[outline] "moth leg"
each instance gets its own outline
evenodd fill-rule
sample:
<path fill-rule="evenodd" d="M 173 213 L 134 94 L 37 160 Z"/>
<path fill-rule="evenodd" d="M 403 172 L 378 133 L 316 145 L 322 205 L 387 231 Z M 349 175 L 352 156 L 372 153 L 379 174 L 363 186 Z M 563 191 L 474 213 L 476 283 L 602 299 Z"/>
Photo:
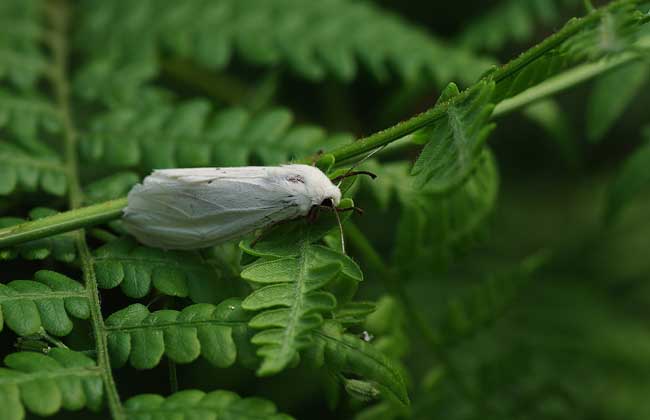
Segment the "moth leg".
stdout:
<path fill-rule="evenodd" d="M 315 223 L 318 219 L 321 206 L 313 206 L 309 211 L 306 217 L 309 224 L 310 223 Z M 328 207 L 326 206 L 325 206 L 323 207 Z"/>
<path fill-rule="evenodd" d="M 341 213 L 341 212 L 352 211 L 360 215 L 364 214 L 364 210 L 362 208 L 356 207 L 351 207 L 349 208 L 342 209 L 338 208 L 335 208 L 335 211 Z"/>

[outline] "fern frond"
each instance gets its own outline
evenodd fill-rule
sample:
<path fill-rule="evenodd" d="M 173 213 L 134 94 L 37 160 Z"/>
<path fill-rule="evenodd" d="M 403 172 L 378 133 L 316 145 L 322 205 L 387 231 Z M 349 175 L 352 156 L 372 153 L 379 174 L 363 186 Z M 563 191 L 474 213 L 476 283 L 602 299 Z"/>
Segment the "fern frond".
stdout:
<path fill-rule="evenodd" d="M 44 30 L 40 23 L 42 11 L 40 1 L 26 0 L 21 2 L 13 1 L 3 1 L 0 5 L 0 82 L 6 80 L 21 90 L 26 90 L 33 87 L 39 78 L 45 73 L 47 64 L 39 45 Z"/>
<path fill-rule="evenodd" d="M 466 82 L 473 81 L 489 65 L 488 61 L 459 48 L 450 47 L 423 31 L 370 3 L 335 0 L 308 2 L 293 0 L 229 0 L 216 3 L 194 1 L 180 6 L 175 2 L 140 1 L 135 8 L 131 2 L 122 1 L 112 2 L 91 1 L 83 4 L 82 27 L 79 33 L 82 47 L 92 45 L 105 45 L 104 51 L 156 50 L 159 55 L 188 58 L 209 69 L 223 69 L 235 53 L 248 63 L 263 66 L 285 65 L 299 75 L 311 80 L 321 80 L 328 75 L 346 81 L 354 79 L 361 64 L 379 80 L 385 80 L 393 70 L 406 81 L 433 79 L 440 83 L 459 76 Z"/>
<path fill-rule="evenodd" d="M 364 326 L 375 338 L 371 341 L 373 345 L 384 354 L 396 360 L 400 359 L 408 352 L 409 342 L 408 336 L 406 333 L 406 327 L 407 321 L 404 309 L 398 300 L 389 295 L 384 295 L 376 302 L 376 310 L 368 316 Z"/>
<path fill-rule="evenodd" d="M 127 361 L 136 369 L 149 369 L 158 365 L 163 355 L 178 363 L 190 363 L 201 355 L 209 362 L 218 367 L 227 367 L 232 365 L 237 357 L 236 339 L 246 332 L 246 323 L 251 317 L 242 310 L 238 299 L 229 299 L 217 305 L 205 304 L 196 304 L 185 307 L 182 311 L 168 310 L 149 311 L 145 305 L 133 304 L 109 316 L 106 320 L 106 329 L 108 333 L 108 347 L 113 367 L 123 366 Z"/>
<path fill-rule="evenodd" d="M 479 285 L 475 286 L 465 296 L 449 301 L 447 311 L 438 322 L 438 326 L 435 333 L 440 346 L 451 346 L 463 339 L 474 334 L 482 328 L 498 319 L 516 298 L 521 290 L 546 260 L 548 256 L 543 252 L 524 259 L 515 269 L 510 272 L 495 275 L 490 277 Z"/>
<path fill-rule="evenodd" d="M 68 315 L 81 319 L 87 319 L 90 313 L 87 295 L 82 285 L 66 276 L 52 271 L 42 270 L 34 273 L 34 280 L 15 280 L 5 284 L 0 284 L 0 331 L 3 326 L 3 319 L 9 329 L 22 336 L 37 334 L 43 329 L 49 333 L 58 336 L 63 336 L 69 334 L 74 326 Z"/>
<path fill-rule="evenodd" d="M 451 254 L 462 251 L 481 238 L 487 222 L 495 206 L 499 189 L 499 175 L 495 158 L 488 148 L 483 148 L 475 169 L 468 179 L 456 190 L 443 195 L 428 191 L 428 187 L 421 189 L 414 188 L 407 164 L 402 162 L 385 164 L 380 166 L 368 166 L 369 169 L 377 173 L 382 182 L 375 182 L 368 184 L 380 205 L 386 209 L 393 195 L 400 205 L 401 211 L 397 226 L 393 260 L 395 265 L 407 269 L 422 265 L 431 269 L 446 261 Z"/>
<path fill-rule="evenodd" d="M 345 135 L 328 135 L 320 128 L 306 125 L 292 126 L 293 116 L 288 110 L 280 108 L 270 110 L 254 116 L 244 109 L 232 108 L 220 110 L 215 114 L 207 101 L 194 100 L 175 106 L 169 103 L 158 102 L 154 107 L 149 104 L 145 107 L 134 109 L 123 108 L 100 116 L 92 122 L 89 130 L 81 139 L 81 153 L 91 161 L 100 161 L 112 166 L 125 167 L 141 166 L 146 169 L 172 167 L 239 166 L 249 164 L 253 155 L 263 164 L 273 165 L 316 153 L 321 147 L 335 147 L 352 141 L 352 137 Z"/>
<path fill-rule="evenodd" d="M 124 406 L 126 414 L 129 420 L 191 420 L 195 419 L 210 420 L 230 419 L 235 420 L 262 419 L 275 420 L 291 420 L 290 416 L 280 413 L 272 402 L 259 398 L 242 398 L 233 392 L 225 391 L 213 391 L 208 393 L 198 390 L 183 390 L 166 398 L 155 394 L 144 394 L 133 397 L 126 401 Z"/>
<path fill-rule="evenodd" d="M 431 192 L 445 192 L 453 189 L 460 185 L 470 174 L 474 169 L 481 154 L 483 145 L 495 125 L 488 122 L 495 105 L 490 102 L 494 89 L 494 83 L 479 83 L 469 91 L 462 101 L 452 103 L 445 109 L 445 117 L 428 127 L 415 134 L 416 141 L 426 140 L 427 143 L 412 169 L 411 173 L 415 178 L 415 185 L 420 188 L 425 188 Z M 454 84 L 450 84 L 439 100 L 443 102 L 449 100 L 460 92 Z"/>
<path fill-rule="evenodd" d="M 159 292 L 170 296 L 187 297 L 196 302 L 217 302 L 227 297 L 228 287 L 220 281 L 221 275 L 196 252 L 170 251 L 147 247 L 140 245 L 130 238 L 125 237 L 110 242 L 96 249 L 93 254 L 93 259 L 99 287 L 109 289 L 119 286 L 125 295 L 134 298 L 140 298 L 146 296 L 153 286 Z"/>
<path fill-rule="evenodd" d="M 32 241 L 12 247 L 0 249 L 0 261 L 5 260 L 12 260 L 19 257 L 28 260 L 40 260 L 51 257 L 58 261 L 70 263 L 75 259 L 77 255 L 73 236 L 70 232 Z M 45 208 L 36 208 L 29 212 L 30 220 L 35 220 L 58 213 L 54 210 Z M 17 225 L 26 221 L 25 219 L 13 217 L 0 217 L 0 228 L 8 227 Z"/>
<path fill-rule="evenodd" d="M 263 330 L 252 338 L 253 343 L 259 345 L 258 355 L 264 359 L 258 371 L 258 375 L 271 375 L 279 372 L 297 359 L 300 352 L 312 343 L 311 333 L 323 323 L 323 314 L 334 310 L 338 304 L 334 294 L 322 289 L 342 278 L 344 283 L 351 282 L 355 285 L 362 280 L 362 274 L 356 263 L 342 253 L 313 243 L 323 237 L 332 227 L 332 219 L 321 216 L 319 223 L 311 224 L 304 221 L 296 221 L 281 234 L 259 243 L 254 247 L 244 246 L 244 252 L 262 257 L 242 269 L 241 277 L 252 283 L 256 289 L 241 303 L 244 310 L 261 311 L 250 320 L 250 327 Z M 345 208 L 353 206 L 351 200 L 345 199 L 340 204 Z M 279 238 L 281 245 L 274 241 Z"/>
<path fill-rule="evenodd" d="M 125 171 L 113 174 L 95 181 L 87 185 L 84 189 L 84 195 L 85 201 L 91 204 L 114 199 L 125 196 L 134 185 L 140 181 L 140 176 L 133 172 Z"/>
<path fill-rule="evenodd" d="M 371 344 L 351 334 L 343 333 L 340 327 L 336 323 L 329 321 L 324 324 L 322 328 L 313 334 L 317 342 L 316 360 L 325 366 L 331 371 L 343 375 L 355 375 L 369 381 L 380 390 L 382 398 L 387 397 L 393 399 L 403 405 L 409 405 L 409 399 L 405 380 L 399 367 L 380 351 Z"/>
<path fill-rule="evenodd" d="M 589 97 L 586 118 L 586 128 L 588 140 L 595 142 L 601 140 L 614 123 L 619 120 L 627 107 L 634 98 L 643 91 L 643 87 L 650 76 L 650 65 L 644 61 L 638 61 L 614 70 L 606 74 L 597 81 Z"/>
<path fill-rule="evenodd" d="M 57 155 L 51 154 L 35 155 L 27 152 L 17 146 L 7 143 L 0 142 L 0 195 L 7 195 L 19 188 L 29 191 L 34 191 L 39 187 L 46 192 L 59 196 L 63 195 L 66 190 L 66 170 Z"/>
<path fill-rule="evenodd" d="M 551 77 L 582 63 L 596 61 L 602 58 L 634 50 L 649 19 L 647 15 L 638 10 L 636 1 L 619 0 L 604 8 L 595 20 L 591 21 L 567 38 L 556 44 L 552 36 L 505 66 L 494 79 L 496 83 L 495 102 L 511 97 Z M 565 27 L 569 29 L 576 25 L 576 19 L 567 23 Z"/>
<path fill-rule="evenodd" d="M 26 409 L 39 416 L 51 415 L 63 409 L 76 411 L 86 407 L 96 411 L 102 406 L 103 388 L 99 370 L 94 361 L 83 354 L 66 349 L 54 348 L 46 355 L 33 352 L 21 352 L 8 355 L 4 360 L 6 368 L 0 368 L 0 399 L 2 410 L 2 418 L 8 420 L 24 420 Z"/>
<path fill-rule="evenodd" d="M 616 220 L 631 200 L 650 185 L 650 127 L 647 127 L 644 133 L 646 140 L 624 163 L 623 166 L 610 187 L 606 199 L 604 218 L 606 223 L 611 223 Z"/>
<path fill-rule="evenodd" d="M 58 133 L 61 128 L 61 119 L 59 114 L 55 107 L 52 103 L 38 95 L 25 93 L 20 95 L 10 93 L 0 88 L 0 128 L 6 128 L 17 137 L 17 141 L 25 143 L 32 143 L 38 136 L 39 130 L 43 130 L 48 133 Z"/>
<path fill-rule="evenodd" d="M 463 30 L 458 40 L 460 44 L 475 50 L 482 49 L 492 51 L 500 49 L 509 42 L 523 43 L 530 39 L 534 34 L 538 26 L 543 25 L 547 26 L 556 23 L 561 16 L 561 11 L 566 8 L 580 4 L 580 0 L 502 0 L 489 10 L 481 12 L 479 17 L 467 23 L 467 29 Z"/>

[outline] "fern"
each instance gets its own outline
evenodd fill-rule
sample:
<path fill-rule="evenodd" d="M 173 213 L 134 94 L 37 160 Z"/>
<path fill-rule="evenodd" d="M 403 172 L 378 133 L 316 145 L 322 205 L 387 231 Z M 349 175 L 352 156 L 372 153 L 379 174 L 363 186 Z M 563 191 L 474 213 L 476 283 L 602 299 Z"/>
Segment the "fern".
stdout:
<path fill-rule="evenodd" d="M 0 195 L 7 195 L 19 188 L 29 191 L 34 191 L 39 187 L 48 193 L 60 196 L 66 192 L 66 170 L 58 157 L 53 154 L 36 155 L 28 153 L 22 148 L 6 143 L 0 143 Z"/>
<path fill-rule="evenodd" d="M 394 6 L 394 13 L 368 2 L 274 0 L 73 2 L 68 0 L 4 0 L 0 12 L 0 212 L 18 216 L 0 218 L 0 252 L 6 281 L 0 285 L 0 324 L 5 344 L 16 334 L 19 348 L 36 351 L 10 354 L 0 372 L 0 405 L 11 419 L 90 408 L 109 418 L 285 418 L 269 400 L 239 397 L 227 391 L 203 392 L 214 384 L 250 395 L 266 395 L 292 414 L 306 418 L 322 408 L 322 389 L 334 416 L 369 418 L 546 418 L 557 393 L 544 387 L 561 371 L 573 401 L 559 418 L 644 412 L 643 385 L 632 379 L 645 373 L 643 353 L 622 350 L 647 348 L 640 328 L 632 334 L 596 310 L 609 305 L 627 314 L 614 320 L 634 320 L 647 304 L 642 286 L 648 266 L 635 253 L 646 236 L 645 220 L 630 219 L 634 227 L 619 239 L 613 231 L 592 231 L 593 210 L 602 175 L 591 182 L 592 168 L 619 151 L 611 141 L 584 151 L 586 162 L 579 189 L 563 174 L 561 189 L 547 173 L 558 174 L 540 142 L 550 135 L 577 162 L 576 107 L 570 94 L 552 101 L 549 97 L 602 74 L 590 96 L 586 135 L 597 141 L 615 124 L 630 123 L 646 99 L 638 93 L 646 76 L 648 4 L 633 0 L 617 0 L 569 23 L 504 66 L 483 73 L 487 61 L 469 51 L 528 40 L 536 27 L 553 25 L 560 12 L 559 1 L 546 2 L 502 0 L 484 17 L 469 23 L 462 12 L 417 16 L 449 34 L 452 28 L 469 28 L 452 43 L 441 41 L 399 16 L 398 10 L 426 11 L 419 2 Z M 261 232 L 261 238 L 188 253 L 147 248 L 124 236 L 119 220 L 127 192 L 148 170 L 164 167 L 300 163 L 315 164 L 334 179 L 375 151 L 382 152 L 360 166 L 379 176 L 359 189 L 352 176 L 341 183 L 343 209 L 352 209 L 352 196 L 365 210 L 365 216 L 345 225 L 342 241 L 333 214 L 323 209 L 316 224 L 297 219 Z M 395 86 L 414 92 L 427 85 L 444 86 L 452 77 L 469 86 L 462 92 L 451 82 L 430 110 L 358 140 L 329 131 L 371 132 L 384 123 L 377 117 Z M 613 221 L 635 196 L 639 214 L 645 214 L 646 146 L 627 160 L 611 187 L 605 213 Z M 555 248 L 552 274 L 567 272 L 582 282 L 528 282 L 541 259 L 534 258 L 511 270 L 511 257 L 542 245 Z M 545 380 L 517 356 L 542 345 L 581 352 L 548 352 Z M 547 132 L 534 132 L 514 118 L 504 119 L 493 149 L 484 146 L 495 118 L 519 109 Z M 172 395 L 138 394 L 143 383 L 135 368 L 157 377 L 167 369 Z M 585 377 L 607 385 L 606 394 L 622 383 L 626 398 L 612 401 L 582 386 Z M 488 328 L 509 307 L 518 305 L 527 322 L 524 331 L 515 323 Z M 488 281 L 469 287 L 457 278 L 467 272 L 484 272 Z M 557 337 L 578 314 L 585 319 L 565 337 L 546 340 L 550 329 Z M 608 300 L 589 306 L 580 298 L 600 288 Z M 562 313 L 541 298 L 550 290 L 562 303 Z M 495 154 L 505 180 L 503 198 L 495 213 L 500 183 Z M 632 374 L 601 372 L 610 365 L 625 366 Z M 450 290 L 459 290 L 448 306 L 438 303 Z M 219 372 L 206 377 L 200 356 Z M 257 379 L 242 373 L 247 368 L 269 378 Z M 536 168 L 544 179 L 544 188 L 531 177 Z M 330 126 L 323 129 L 305 120 L 308 116 Z M 352 401 L 336 405 L 344 389 Z M 531 304 L 520 291 L 533 287 Z M 456 345 L 471 335 L 477 345 Z M 363 275 L 356 258 L 373 270 Z M 492 216 L 498 232 L 489 239 Z M 367 201 L 368 192 L 376 197 L 377 207 Z M 109 228 L 87 228 L 111 221 Z"/>
<path fill-rule="evenodd" d="M 450 190 L 456 187 L 464 181 L 474 169 L 481 153 L 482 147 L 490 132 L 494 129 L 494 125 L 487 122 L 494 108 L 490 101 L 494 88 L 494 83 L 483 83 L 474 87 L 463 100 L 449 105 L 445 110 L 446 118 L 416 133 L 417 141 L 424 137 L 427 143 L 418 159 L 415 163 L 411 172 L 415 179 L 415 184 L 422 189 L 425 185 L 430 192 L 442 192 Z M 449 100 L 459 93 L 457 87 L 451 83 L 438 101 Z"/>
<path fill-rule="evenodd" d="M 39 24 L 41 10 L 38 1 L 29 0 L 22 2 L 3 2 L 0 6 L 0 82 L 7 80 L 18 89 L 25 90 L 33 87 L 37 81 L 46 71 L 47 63 L 39 46 L 39 41 L 43 33 L 43 29 Z"/>
<path fill-rule="evenodd" d="M 29 144 L 34 143 L 40 132 L 51 133 L 58 133 L 61 129 L 61 118 L 54 105 L 49 101 L 39 95 L 30 93 L 19 95 L 6 91 L 0 85 L 0 129 L 5 128 L 11 133 L 16 136 L 16 141 Z"/>
<path fill-rule="evenodd" d="M 43 330 L 53 335 L 62 336 L 69 334 L 73 328 L 73 324 L 68 315 L 83 319 L 88 319 L 90 313 L 87 295 L 83 287 L 75 281 L 61 274 L 45 270 L 34 273 L 34 280 L 14 280 L 6 284 L 0 284 L 0 331 L 3 326 L 3 319 L 9 329 L 13 330 L 16 334 L 25 336 L 39 333 Z"/>
<path fill-rule="evenodd" d="M 56 260 L 69 263 L 75 260 L 76 254 L 74 239 L 71 234 L 61 234 L 19 245 L 15 247 L 0 249 L 0 260 L 12 260 L 19 257 L 28 260 L 40 260 L 51 257 Z M 30 211 L 29 215 L 31 220 L 36 220 L 58 213 L 54 210 L 45 208 L 37 208 Z M 3 228 L 17 225 L 25 221 L 24 219 L 12 217 L 2 217 L 0 220 L 0 228 Z"/>
<path fill-rule="evenodd" d="M 22 420 L 25 415 L 25 408 L 37 415 L 46 416 L 54 414 L 62 408 L 69 410 L 79 410 L 86 407 L 96 411 L 101 407 L 103 395 L 100 373 L 94 361 L 85 355 L 67 349 L 55 348 L 46 355 L 29 352 L 13 353 L 4 358 L 5 368 L 0 368 L 0 399 L 3 409 L 3 418 L 9 420 Z"/>
<path fill-rule="evenodd" d="M 454 192 L 441 195 L 427 186 L 423 189 L 414 188 L 407 165 L 401 163 L 385 164 L 381 167 L 369 166 L 370 170 L 375 170 L 383 182 L 370 185 L 372 193 L 383 208 L 387 208 L 391 202 L 391 197 L 395 197 L 401 208 L 401 214 L 397 224 L 393 259 L 395 263 L 408 261 L 412 264 L 398 264 L 407 270 L 422 264 L 428 267 L 438 266 L 440 262 L 448 261 L 449 257 L 455 253 L 465 250 L 482 236 L 485 225 L 493 211 L 496 203 L 499 186 L 498 168 L 491 152 L 485 147 L 478 160 L 474 173 Z M 436 238 L 436 242 L 431 242 L 429 238 Z"/>
<path fill-rule="evenodd" d="M 247 62 L 256 65 L 283 65 L 309 80 L 319 80 L 328 75 L 347 82 L 357 76 L 361 64 L 379 80 L 385 80 L 393 69 L 404 80 L 434 79 L 440 83 L 457 76 L 470 83 L 490 63 L 465 51 L 449 47 L 442 42 L 371 4 L 359 2 L 350 3 L 338 0 L 314 3 L 289 0 L 257 1 L 225 1 L 214 7 L 210 3 L 190 2 L 182 8 L 172 2 L 143 1 L 135 8 L 128 2 L 89 2 L 84 5 L 80 39 L 83 45 L 107 45 L 108 52 L 143 51 L 154 51 L 163 56 L 187 57 L 208 69 L 223 69 L 235 54 Z"/>
<path fill-rule="evenodd" d="M 133 304 L 109 316 L 106 321 L 108 336 L 108 348 L 111 355 L 112 366 L 119 367 L 124 365 L 128 360 L 132 366 L 138 369 L 149 369 L 158 365 L 163 354 L 167 356 L 176 363 L 190 363 L 200 355 L 217 367 L 228 367 L 234 363 L 237 356 L 235 337 L 245 335 L 246 323 L 249 318 L 242 310 L 237 299 L 223 300 L 219 305 L 197 304 L 185 307 L 182 311 L 162 310 L 151 312 L 142 304 Z"/>
<path fill-rule="evenodd" d="M 196 252 L 169 252 L 140 245 L 129 238 L 122 238 L 110 242 L 96 249 L 93 257 L 98 284 L 102 288 L 109 289 L 120 286 L 123 293 L 130 297 L 139 298 L 146 296 L 153 286 L 158 292 L 171 296 L 188 297 L 196 302 L 215 302 L 224 297 L 226 290 L 226 283 L 220 280 L 220 273 L 216 270 Z"/>
<path fill-rule="evenodd" d="M 371 383 L 379 389 L 382 396 L 403 405 L 409 405 L 409 399 L 403 374 L 394 362 L 370 344 L 355 336 L 343 333 L 340 328 L 330 322 L 326 322 L 321 330 L 316 332 L 317 346 L 317 361 L 325 364 L 328 370 L 345 375 L 356 375 Z"/>
<path fill-rule="evenodd" d="M 337 300 L 333 293 L 321 290 L 340 276 L 345 279 L 345 283 L 362 281 L 362 273 L 356 264 L 348 257 L 336 251 L 311 243 L 322 237 L 328 230 L 322 222 L 315 226 L 308 226 L 304 222 L 279 236 L 283 244 L 273 243 L 273 237 L 258 244 L 255 248 L 247 247 L 244 251 L 263 258 L 243 268 L 240 276 L 260 288 L 251 293 L 241 304 L 244 309 L 252 311 L 262 311 L 251 319 L 249 324 L 252 328 L 264 329 L 252 338 L 253 343 L 259 345 L 258 355 L 264 359 L 258 371 L 258 375 L 269 375 L 279 372 L 296 359 L 300 351 L 306 348 L 311 342 L 310 332 L 318 328 L 323 323 L 323 313 L 334 310 L 337 305 Z M 343 208 L 352 207 L 352 202 L 340 203 Z M 292 240 L 292 236 L 303 239 Z"/>
<path fill-rule="evenodd" d="M 92 123 L 88 132 L 82 138 L 81 151 L 89 161 L 100 161 L 112 166 L 152 168 L 206 166 L 244 166 L 253 160 L 253 156 L 263 164 L 276 164 L 314 153 L 321 147 L 334 147 L 350 142 L 352 138 L 346 135 L 328 135 L 320 128 L 304 125 L 292 126 L 293 115 L 285 109 L 274 109 L 255 116 L 240 108 L 227 108 L 214 114 L 208 102 L 198 100 L 179 105 L 154 100 L 138 109 L 125 108 L 102 115 Z"/>
<path fill-rule="evenodd" d="M 579 0 L 502 0 L 493 7 L 468 23 L 467 29 L 463 30 L 458 40 L 463 45 L 475 49 L 497 50 L 510 42 L 522 43 L 528 41 L 534 34 L 539 24 L 547 26 L 556 22 L 565 8 L 579 4 Z"/>
<path fill-rule="evenodd" d="M 520 266 L 510 272 L 494 276 L 476 286 L 464 296 L 449 301 L 446 312 L 438 322 L 436 335 L 440 347 L 447 347 L 483 329 L 485 325 L 494 322 L 513 301 L 518 295 L 521 289 L 530 281 L 531 277 L 548 258 L 547 254 L 542 253 L 529 257 L 523 261 Z"/>
<path fill-rule="evenodd" d="M 200 418 L 208 420 L 227 419 L 248 419 L 291 420 L 290 416 L 278 413 L 275 406 L 271 402 L 258 398 L 241 398 L 237 395 L 228 391 L 215 391 L 207 393 L 199 390 L 185 390 L 176 393 L 166 398 L 153 394 L 145 394 L 134 397 L 125 402 L 125 410 L 129 419 L 166 420 L 171 419 L 180 420 Z"/>
<path fill-rule="evenodd" d="M 587 136 L 593 142 L 601 140 L 616 120 L 618 120 L 629 104 L 642 89 L 650 74 L 650 66 L 644 62 L 634 62 L 606 74 L 598 80 L 591 94 L 587 111 Z"/>
<path fill-rule="evenodd" d="M 634 50 L 648 17 L 637 9 L 637 1 L 614 1 L 609 7 L 586 25 L 580 25 L 578 21 L 570 21 L 564 28 L 572 35 L 567 38 L 560 38 L 556 40 L 552 37 L 530 50 L 531 54 L 524 55 L 512 61 L 492 77 L 496 81 L 495 101 L 511 97 L 549 78 L 574 67 L 581 62 L 588 62 Z"/>
<path fill-rule="evenodd" d="M 608 192 L 604 214 L 604 218 L 607 223 L 611 223 L 617 219 L 623 210 L 633 198 L 646 188 L 650 183 L 650 141 L 650 129 L 646 129 L 644 135 L 646 142 L 639 147 L 626 161 L 613 182 Z"/>

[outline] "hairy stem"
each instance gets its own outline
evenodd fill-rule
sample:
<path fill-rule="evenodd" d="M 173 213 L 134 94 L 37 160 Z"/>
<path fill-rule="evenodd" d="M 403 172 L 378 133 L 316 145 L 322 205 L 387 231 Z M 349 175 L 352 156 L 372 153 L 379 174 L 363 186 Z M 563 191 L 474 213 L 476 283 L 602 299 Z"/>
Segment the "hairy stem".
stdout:
<path fill-rule="evenodd" d="M 50 1 L 48 10 L 53 32 L 51 43 L 53 58 L 53 64 L 52 81 L 56 98 L 56 103 L 63 120 L 63 134 L 65 142 L 65 160 L 68 171 L 69 195 L 69 206 L 73 209 L 81 206 L 83 197 L 80 183 L 76 150 L 77 144 L 77 135 L 72 115 L 69 94 L 70 89 L 67 62 L 69 54 L 67 41 L 70 10 L 66 0 Z M 110 412 L 113 419 L 121 420 L 126 418 L 119 397 L 111 369 L 107 347 L 107 336 L 100 307 L 100 298 L 91 254 L 85 239 L 85 232 L 81 230 L 76 233 L 75 240 L 86 289 L 90 303 L 91 317 L 97 355 L 97 365 L 100 370 Z"/>

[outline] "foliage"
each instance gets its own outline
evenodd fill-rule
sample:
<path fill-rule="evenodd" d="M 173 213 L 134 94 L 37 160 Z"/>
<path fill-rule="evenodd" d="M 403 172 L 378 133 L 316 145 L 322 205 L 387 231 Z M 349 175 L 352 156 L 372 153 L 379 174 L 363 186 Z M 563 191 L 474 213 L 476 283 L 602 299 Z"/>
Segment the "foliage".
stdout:
<path fill-rule="evenodd" d="M 477 0 L 463 0 L 458 3 L 266 0 L 115 1 L 5 0 L 0 3 L 0 349 L 5 364 L 0 370 L 0 417 L 19 420 L 30 414 L 64 418 L 77 409 L 84 418 L 145 419 L 355 418 L 359 419 L 608 418 L 643 419 L 648 410 L 648 344 L 643 315 L 647 304 L 647 252 L 650 161 L 648 143 L 636 139 L 646 117 L 650 4 L 635 0 L 614 0 L 595 9 L 577 0 L 499 0 L 489 7 Z M 350 175 L 339 184 L 343 197 L 337 209 L 320 208 L 316 218 L 284 221 L 231 243 L 193 251 L 162 250 L 142 245 L 126 234 L 119 219 L 127 192 L 154 168 L 271 165 L 290 162 L 316 165 L 331 178 Z M 516 46 L 523 51 L 499 67 L 482 52 L 508 57 Z M 376 180 L 351 173 L 369 171 Z"/>

